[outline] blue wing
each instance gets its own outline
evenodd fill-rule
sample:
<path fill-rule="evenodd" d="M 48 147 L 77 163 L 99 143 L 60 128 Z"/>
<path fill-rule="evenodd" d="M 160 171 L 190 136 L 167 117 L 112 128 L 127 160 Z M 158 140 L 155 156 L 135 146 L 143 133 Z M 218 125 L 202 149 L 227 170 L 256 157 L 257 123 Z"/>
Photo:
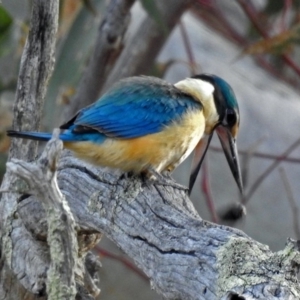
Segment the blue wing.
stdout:
<path fill-rule="evenodd" d="M 176 120 L 180 119 L 183 114 L 189 110 L 202 108 L 201 104 L 188 95 L 184 94 L 172 85 L 160 79 L 152 77 L 132 77 L 121 81 L 105 94 L 94 104 L 81 110 L 75 117 L 65 124 L 60 127 L 63 129 L 68 129 L 75 133 L 82 134 L 96 132 L 101 133 L 106 136 L 118 138 L 122 139 L 127 138 L 133 138 L 158 132 L 165 126 Z"/>

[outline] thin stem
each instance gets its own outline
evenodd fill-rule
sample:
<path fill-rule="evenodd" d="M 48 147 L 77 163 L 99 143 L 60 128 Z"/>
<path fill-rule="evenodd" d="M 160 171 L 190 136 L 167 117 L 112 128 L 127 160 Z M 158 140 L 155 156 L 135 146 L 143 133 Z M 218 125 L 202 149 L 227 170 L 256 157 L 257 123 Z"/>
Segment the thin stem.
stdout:
<path fill-rule="evenodd" d="M 206 201 L 208 207 L 211 214 L 212 220 L 215 223 L 219 223 L 219 219 L 217 214 L 215 206 L 211 188 L 209 175 L 208 164 L 206 160 L 203 161 L 202 170 L 202 180 L 201 184 L 202 190 L 204 194 Z"/>
<path fill-rule="evenodd" d="M 238 0 L 237 0 L 247 16 L 248 16 L 256 30 L 261 34 L 261 36 L 265 38 L 265 39 L 269 38 L 269 36 L 268 31 L 264 28 L 266 28 L 265 23 L 263 26 L 257 17 L 258 14 L 251 2 L 252 1 Z M 300 75 L 300 68 L 293 60 L 290 56 L 286 54 L 281 54 L 283 55 L 280 55 L 283 60 L 299 77 Z"/>
<path fill-rule="evenodd" d="M 283 11 L 281 17 L 281 30 L 283 31 L 287 29 L 287 25 L 286 27 L 287 21 L 286 23 L 287 18 L 287 14 L 290 9 L 291 9 L 292 5 L 292 0 L 284 0 L 284 6 Z"/>
<path fill-rule="evenodd" d="M 149 278 L 132 263 L 128 260 L 122 256 L 114 254 L 98 246 L 97 245 L 94 249 L 94 251 L 96 251 L 98 255 L 102 255 L 103 256 L 117 261 L 122 263 L 124 265 L 129 269 L 138 275 L 138 276 L 147 281 L 149 281 Z"/>
<path fill-rule="evenodd" d="M 190 41 L 189 37 L 186 30 L 185 26 L 181 20 L 179 23 L 179 27 L 183 41 L 184 46 L 188 57 L 189 64 L 191 71 L 192 75 L 196 75 L 197 73 L 197 66 L 195 58 Z"/>
<path fill-rule="evenodd" d="M 249 40 L 238 32 L 236 30 L 227 20 L 224 16 L 222 12 L 217 6 L 210 1 L 206 5 L 204 14 L 202 6 L 204 5 L 202 0 L 198 0 L 198 5 L 194 6 L 193 11 L 205 22 L 210 26 L 214 28 L 220 32 L 225 36 L 230 39 L 238 45 L 243 48 L 249 43 Z M 286 76 L 280 71 L 262 55 L 257 55 L 253 57 L 253 58 L 259 66 L 266 70 L 273 76 L 277 78 L 286 82 L 292 86 L 298 88 L 297 80 L 290 78 Z M 293 65 L 293 68 L 297 69 L 297 66 L 290 62 L 289 63 Z"/>
<path fill-rule="evenodd" d="M 242 199 L 242 203 L 245 204 L 248 202 L 254 193 L 264 180 L 283 160 L 295 149 L 300 145 L 300 139 L 298 139 L 280 156 L 278 156 L 276 160 L 258 177 L 252 186 L 250 190 L 246 196 Z"/>
<path fill-rule="evenodd" d="M 287 198 L 290 205 L 292 211 L 293 221 L 293 225 L 297 240 L 300 238 L 300 234 L 299 213 L 299 207 L 298 207 L 292 191 L 292 187 L 291 186 L 284 168 L 280 166 L 279 170 L 282 180 L 283 184 L 287 194 Z"/>
<path fill-rule="evenodd" d="M 250 154 L 252 155 L 250 156 L 265 159 L 274 160 L 278 160 L 279 158 L 279 156 L 271 154 L 259 152 L 254 152 Z M 286 157 L 280 157 L 281 160 L 288 163 L 300 163 L 300 158 Z M 214 146 L 210 146 L 209 150 L 211 150 L 217 152 L 223 152 L 223 149 L 219 148 L 221 147 Z M 239 155 L 249 155 L 248 150 L 239 150 Z"/>

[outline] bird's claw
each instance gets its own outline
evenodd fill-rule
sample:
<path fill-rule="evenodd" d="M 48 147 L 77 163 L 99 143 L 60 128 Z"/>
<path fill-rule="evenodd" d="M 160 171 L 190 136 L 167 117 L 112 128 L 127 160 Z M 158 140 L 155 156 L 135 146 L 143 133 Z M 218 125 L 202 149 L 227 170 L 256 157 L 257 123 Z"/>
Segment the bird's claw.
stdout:
<path fill-rule="evenodd" d="M 180 184 L 176 183 L 172 177 L 170 172 L 166 171 L 162 174 L 158 173 L 156 170 L 152 169 L 150 169 L 150 172 L 154 175 L 155 179 L 151 178 L 147 180 L 149 181 L 153 181 L 151 182 L 155 185 L 169 186 L 172 187 L 176 189 L 183 190 L 186 192 L 188 191 L 188 188 Z"/>
<path fill-rule="evenodd" d="M 135 175 L 134 174 L 133 172 L 124 172 L 126 173 L 122 173 L 119 178 L 119 180 L 122 180 L 131 178 Z"/>
<path fill-rule="evenodd" d="M 188 192 L 188 188 L 185 186 L 177 183 L 172 180 L 162 177 L 162 179 L 160 178 L 156 183 L 155 181 L 155 185 L 169 186 L 174 188 L 177 189 L 182 190 L 186 192 Z"/>

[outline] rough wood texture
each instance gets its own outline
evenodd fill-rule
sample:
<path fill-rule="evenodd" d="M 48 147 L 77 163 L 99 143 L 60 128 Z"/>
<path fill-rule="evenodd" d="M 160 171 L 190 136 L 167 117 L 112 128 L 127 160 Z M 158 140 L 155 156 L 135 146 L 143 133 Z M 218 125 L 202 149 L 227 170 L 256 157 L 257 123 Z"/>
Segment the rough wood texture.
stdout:
<path fill-rule="evenodd" d="M 55 37 L 57 31 L 58 19 L 58 8 L 59 4 L 58 0 L 35 0 L 32 4 L 32 11 L 30 29 L 26 42 L 22 56 L 14 108 L 14 115 L 13 128 L 17 130 L 38 130 L 40 125 L 41 113 L 48 80 L 52 72 L 54 61 Z M 5 194 L 1 196 L 0 207 L 1 264 L 0 277 L 0 291 L 1 299 L 33 299 L 34 295 L 30 295 L 23 287 L 36 292 L 44 289 L 45 266 L 47 259 L 45 247 L 33 239 L 31 235 L 24 227 L 15 214 L 17 207 L 17 201 L 20 195 L 14 194 Z M 30 160 L 34 159 L 36 155 L 37 143 L 32 141 L 27 141 L 16 139 L 13 140 L 10 148 L 9 157 Z M 18 257 L 26 257 L 28 265 L 34 265 L 36 269 L 35 277 L 33 281 L 26 276 L 28 266 L 14 263 L 20 258 Z M 7 184 L 11 178 L 5 176 L 2 184 Z M 15 236 L 19 237 L 16 245 L 12 242 Z M 27 246 L 21 250 L 18 246 L 20 245 Z"/>
<path fill-rule="evenodd" d="M 14 104 L 14 112 L 13 129 L 18 130 L 38 130 L 40 125 L 41 115 L 48 81 L 52 73 L 54 64 L 55 39 L 58 23 L 58 0 L 52 0 L 50 1 L 43 0 L 39 1 L 33 1 L 30 29 L 22 55 L 20 68 L 17 87 L 16 98 Z M 37 143 L 29 140 L 25 141 L 21 139 L 13 139 L 10 149 L 10 157 L 23 158 L 30 160 L 34 159 L 36 154 Z"/>
<path fill-rule="evenodd" d="M 130 16 L 130 9 L 135 1 L 136 0 L 111 0 L 103 19 L 100 25 L 94 49 L 87 67 L 79 84 L 76 95 L 72 100 L 70 105 L 66 109 L 64 118 L 67 119 L 75 114 L 80 109 L 96 101 L 107 76 L 107 75 L 117 59 L 123 47 L 123 37 L 129 24 Z"/>
<path fill-rule="evenodd" d="M 163 46 L 166 40 L 176 24 L 180 19 L 182 15 L 193 2 L 190 0 L 166 0 L 162 1 L 155 1 L 158 7 L 164 23 L 167 29 L 167 32 L 163 30 L 157 22 L 148 15 L 145 18 L 132 39 L 126 44 L 118 60 L 110 74 L 103 88 L 103 91 L 107 90 L 113 83 L 125 77 L 136 75 L 147 74 L 153 65 L 156 57 Z"/>
<path fill-rule="evenodd" d="M 12 180 L 8 186 L 2 186 L 2 190 L 13 191 L 19 193 L 30 193 L 36 195 L 41 202 L 46 213 L 47 226 L 48 226 L 47 242 L 49 246 L 50 260 L 50 265 L 47 274 L 47 295 L 49 300 L 64 299 L 74 299 L 76 294 L 75 275 L 75 268 L 78 263 L 78 247 L 75 226 L 75 222 L 69 208 L 68 204 L 59 190 L 57 186 L 56 171 L 57 160 L 63 148 L 62 142 L 58 140 L 59 130 L 57 130 L 56 135 L 47 145 L 42 155 L 36 163 L 28 163 L 20 160 L 14 159 L 7 163 L 7 172 L 13 173 L 13 175 L 24 180 L 28 186 L 24 192 L 24 184 L 18 184 Z"/>
<path fill-rule="evenodd" d="M 268 247 L 253 240 L 237 229 L 213 224 L 202 220 L 198 215 L 184 190 L 178 190 L 155 183 L 144 182 L 139 178 L 121 178 L 118 172 L 113 173 L 103 169 L 92 167 L 74 158 L 67 152 L 60 161 L 58 179 L 60 188 L 67 200 L 78 226 L 78 235 L 92 236 L 97 232 L 103 232 L 126 252 L 149 277 L 154 288 L 167 299 L 282 299 L 300 299 L 300 290 L 297 280 L 297 273 L 300 262 L 299 243 L 288 240 L 285 250 L 275 253 L 271 252 Z M 33 234 L 32 238 L 45 238 L 47 225 L 42 228 L 36 220 L 45 220 L 45 214 L 42 209 L 40 202 L 33 197 L 27 197 L 18 206 L 17 213 L 21 221 L 25 221 L 27 230 Z M 37 257 L 29 274 L 34 282 L 36 269 L 43 259 Z M 80 251 L 87 251 L 91 245 L 86 237 L 80 245 Z M 23 260 L 16 260 L 15 264 L 26 264 L 28 258 L 23 256 Z M 18 228 L 13 238 L 19 240 Z M 27 216 L 36 215 L 32 220 Z"/>
<path fill-rule="evenodd" d="M 80 234 L 77 243 L 77 234 L 75 222 L 67 202 L 58 187 L 56 177 L 56 166 L 59 155 L 62 149 L 62 141 L 53 138 L 48 144 L 39 160 L 35 163 L 28 163 L 20 160 L 14 159 L 7 163 L 7 180 L 2 186 L 0 192 L 7 192 L 24 193 L 19 199 L 19 204 L 29 198 L 29 193 L 36 196 L 40 202 L 35 211 L 31 211 L 26 215 L 26 219 L 18 223 L 11 234 L 12 249 L 12 259 L 11 269 L 18 274 L 22 274 L 21 282 L 30 292 L 40 295 L 47 294 L 47 299 L 76 299 L 90 299 L 99 294 L 100 290 L 94 283 L 99 265 L 91 253 L 86 253 L 88 249 L 94 246 L 100 240 L 92 233 L 89 238 L 83 238 Z M 36 236 L 29 224 L 33 221 L 37 221 L 36 225 L 39 232 Z M 14 218 L 25 217 L 22 213 L 15 212 Z M 12 299 L 23 299 L 15 295 Z M 83 245 L 79 252 L 78 244 Z"/>

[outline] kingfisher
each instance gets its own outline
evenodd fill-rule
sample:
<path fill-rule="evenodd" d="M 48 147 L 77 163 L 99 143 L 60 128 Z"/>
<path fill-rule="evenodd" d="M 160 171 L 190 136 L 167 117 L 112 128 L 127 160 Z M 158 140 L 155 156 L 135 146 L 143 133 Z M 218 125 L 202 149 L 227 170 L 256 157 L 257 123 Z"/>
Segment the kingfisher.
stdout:
<path fill-rule="evenodd" d="M 234 93 L 230 85 L 224 80 L 216 75 L 206 74 L 200 74 L 180 81 L 175 84 L 171 84 L 159 78 L 147 76 L 141 76 L 129 77 L 118 82 L 93 104 L 80 110 L 77 114 L 64 124 L 60 126 L 61 132 L 59 138 L 63 141 L 64 147 L 73 151 L 76 156 L 95 165 L 119 169 L 126 172 L 150 174 L 158 177 L 162 174 L 169 174 L 195 150 L 189 185 L 189 193 L 192 189 L 214 132 L 216 131 L 233 175 L 240 191 L 243 191 L 242 181 L 236 144 L 236 139 L 239 127 L 240 118 L 238 104 Z M 46 141 L 51 139 L 52 133 L 8 130 L 7 136 L 37 140 Z"/>

